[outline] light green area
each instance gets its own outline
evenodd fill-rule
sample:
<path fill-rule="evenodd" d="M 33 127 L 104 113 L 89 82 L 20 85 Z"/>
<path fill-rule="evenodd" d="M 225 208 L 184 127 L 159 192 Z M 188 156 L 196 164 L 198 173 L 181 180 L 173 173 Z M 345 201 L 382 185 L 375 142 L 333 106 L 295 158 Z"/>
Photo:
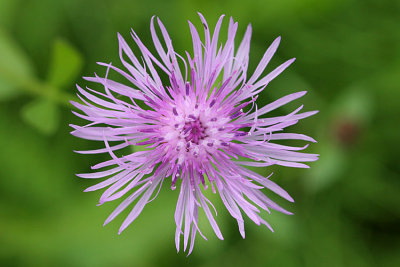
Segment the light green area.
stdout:
<path fill-rule="evenodd" d="M 11 36 L 8 34 L 0 26 L 0 101 L 9 99 L 17 95 L 21 92 L 17 89 L 20 87 L 30 79 L 32 79 L 33 73 L 33 68 L 30 59 L 17 43 L 13 40 Z"/>
<path fill-rule="evenodd" d="M 23 117 L 24 121 L 31 125 L 42 133 L 46 134 L 50 134 L 54 133 L 57 129 L 59 123 L 60 117 L 59 110 L 56 104 L 52 102 L 47 99 L 36 99 L 29 103 L 21 109 L 22 119 Z"/>
<path fill-rule="evenodd" d="M 82 56 L 79 52 L 66 41 L 61 39 L 56 39 L 53 46 L 52 58 L 47 79 L 49 84 L 57 88 L 58 87 L 70 86 L 71 82 L 74 82 L 81 70 L 82 65 L 83 61 Z"/>

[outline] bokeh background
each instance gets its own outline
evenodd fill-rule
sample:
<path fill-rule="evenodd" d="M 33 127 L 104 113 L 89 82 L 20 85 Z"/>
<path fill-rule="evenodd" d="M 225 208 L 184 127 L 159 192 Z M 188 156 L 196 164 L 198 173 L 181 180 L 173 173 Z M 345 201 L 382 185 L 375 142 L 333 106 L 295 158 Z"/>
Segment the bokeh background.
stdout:
<path fill-rule="evenodd" d="M 400 266 L 400 163 L 399 159 L 400 75 L 400 2 L 391 0 L 334 0 L 232 1 L 94 0 L 0 0 L 0 266 L 178 266 L 188 264 L 198 266 Z M 232 17 L 239 22 L 239 36 L 243 34 L 248 23 L 252 23 L 253 31 L 250 59 L 250 72 L 254 69 L 265 50 L 275 37 L 282 35 L 281 45 L 269 69 L 292 57 L 298 58 L 290 68 L 270 84 L 260 96 L 259 103 L 266 103 L 288 93 L 304 90 L 310 92 L 295 104 L 279 109 L 278 114 L 284 114 L 303 103 L 307 110 L 319 109 L 320 113 L 291 127 L 291 131 L 308 134 L 318 140 L 307 151 L 321 154 L 320 160 L 312 164 L 310 169 L 269 168 L 259 170 L 264 174 L 275 171 L 273 178 L 297 200 L 294 204 L 276 200 L 282 205 L 296 214 L 292 217 L 275 213 L 264 216 L 275 229 L 273 233 L 246 220 L 246 240 L 241 239 L 235 222 L 223 208 L 217 196 L 209 195 L 219 211 L 217 218 L 225 238 L 222 242 L 216 238 L 203 216 L 200 223 L 209 240 L 205 241 L 198 236 L 193 254 L 187 258 L 185 253 L 175 253 L 173 212 L 178 195 L 166 185 L 157 199 L 147 206 L 139 218 L 121 236 L 117 234 L 123 215 L 105 227 L 101 225 L 118 203 L 108 203 L 95 207 L 101 192 L 83 193 L 94 182 L 78 178 L 73 174 L 86 172 L 98 161 L 107 159 L 108 155 L 88 156 L 74 154 L 72 150 L 98 148 L 100 144 L 71 137 L 69 123 L 84 124 L 71 114 L 69 100 L 75 98 L 75 84 L 87 85 L 80 76 L 105 73 L 95 62 L 112 62 L 119 67 L 117 31 L 128 39 L 131 26 L 150 47 L 149 21 L 152 15 L 158 15 L 167 27 L 178 52 L 192 51 L 187 19 L 200 26 L 196 11 L 202 11 L 212 27 L 221 13 Z"/>

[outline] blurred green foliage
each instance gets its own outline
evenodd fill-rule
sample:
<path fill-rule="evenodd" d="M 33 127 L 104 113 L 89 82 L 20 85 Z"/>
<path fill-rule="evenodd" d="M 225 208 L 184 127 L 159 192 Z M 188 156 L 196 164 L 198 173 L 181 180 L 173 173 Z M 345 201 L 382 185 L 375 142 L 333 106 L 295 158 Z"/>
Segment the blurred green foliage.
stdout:
<path fill-rule="evenodd" d="M 199 266 L 400 266 L 400 187 L 399 174 L 400 60 L 399 1 L 349 0 L 292 0 L 276 1 L 254 0 L 193 1 L 71 0 L 0 0 L 0 163 L 0 266 L 176 266 L 188 264 Z M 301 101 L 308 110 L 319 109 L 320 113 L 291 127 L 293 132 L 306 133 L 319 141 L 307 150 L 321 154 L 320 161 L 311 164 L 311 169 L 303 170 L 274 167 L 260 171 L 275 173 L 272 179 L 284 187 L 297 200 L 293 205 L 276 200 L 296 214 L 292 217 L 276 213 L 264 215 L 275 229 L 275 234 L 247 220 L 245 241 L 240 238 L 235 221 L 227 214 L 217 196 L 209 194 L 219 213 L 217 219 L 225 237 L 224 241 L 216 240 L 203 215 L 199 221 L 209 241 L 197 238 L 194 252 L 188 259 L 184 253 L 175 254 L 173 212 L 178 194 L 165 186 L 157 199 L 148 205 L 140 217 L 120 236 L 116 234 L 123 216 L 103 229 L 102 222 L 118 203 L 108 203 L 99 208 L 95 206 L 100 192 L 82 194 L 83 189 L 95 182 L 76 178 L 73 174 L 86 172 L 98 161 L 107 159 L 107 155 L 85 156 L 73 154 L 72 149 L 96 149 L 101 145 L 69 136 L 69 123 L 83 124 L 81 120 L 71 114 L 69 101 L 75 98 L 75 83 L 86 85 L 79 77 L 97 72 L 104 74 L 105 70 L 94 64 L 98 61 L 118 63 L 117 31 L 128 39 L 131 26 L 150 47 L 149 21 L 153 14 L 163 19 L 178 51 L 191 50 L 190 37 L 186 19 L 200 25 L 195 11 L 201 11 L 213 26 L 221 13 L 239 20 L 239 34 L 243 34 L 247 24 L 252 22 L 253 30 L 250 71 L 254 69 L 269 43 L 277 36 L 282 35 L 281 46 L 271 64 L 276 66 L 285 59 L 297 57 L 296 63 L 269 85 L 258 101 L 267 102 L 291 92 L 305 90 L 310 91 Z M 294 106 L 289 105 L 278 112 L 284 113 Z"/>

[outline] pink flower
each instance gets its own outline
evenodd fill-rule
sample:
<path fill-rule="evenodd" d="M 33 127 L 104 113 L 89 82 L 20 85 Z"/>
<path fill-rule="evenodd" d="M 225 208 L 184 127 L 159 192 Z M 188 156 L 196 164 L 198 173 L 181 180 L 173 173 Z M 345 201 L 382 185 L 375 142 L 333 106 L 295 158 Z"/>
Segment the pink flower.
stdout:
<path fill-rule="evenodd" d="M 164 181 L 170 185 L 173 191 L 177 185 L 180 189 L 175 215 L 176 227 L 176 247 L 179 252 L 181 234 L 186 249 L 190 238 L 189 255 L 192 251 L 197 232 L 201 234 L 198 224 L 199 208 L 203 209 L 217 237 L 223 239 L 222 234 L 214 218 L 210 202 L 203 193 L 210 186 L 212 191 L 219 194 L 229 213 L 237 220 L 241 236 L 245 237 L 243 212 L 258 225 L 263 224 L 272 230 L 268 223 L 259 216 L 260 208 L 268 212 L 272 209 L 288 214 L 292 214 L 280 207 L 259 190 L 267 188 L 289 201 L 293 201 L 286 191 L 270 180 L 270 176 L 264 177 L 248 169 L 247 166 L 264 167 L 274 165 L 293 167 L 309 167 L 303 163 L 317 160 L 319 155 L 297 152 L 307 147 L 293 147 L 275 143 L 276 140 L 295 139 L 316 142 L 312 138 L 302 134 L 281 132 L 287 127 L 295 124 L 301 119 L 314 115 L 316 111 L 299 113 L 303 106 L 284 116 L 266 117 L 269 112 L 304 95 L 306 91 L 290 94 L 260 108 L 256 104 L 257 96 L 268 84 L 295 60 L 290 59 L 263 77 L 263 72 L 279 45 L 280 36 L 271 44 L 251 76 L 247 76 L 251 30 L 250 24 L 237 50 L 233 46 L 238 25 L 231 17 L 229 22 L 227 40 L 224 44 L 218 44 L 218 38 L 224 15 L 218 21 L 212 36 L 206 21 L 200 13 L 206 39 L 202 42 L 195 27 L 189 22 L 193 43 L 193 57 L 187 51 L 184 57 L 175 52 L 170 38 L 162 22 L 157 18 L 162 37 L 161 41 L 155 28 L 154 17 L 151 21 L 151 34 L 158 56 L 153 55 L 143 44 L 135 32 L 130 33 L 141 53 L 141 58 L 137 58 L 122 36 L 118 35 L 120 59 L 127 71 L 122 70 L 110 64 L 98 63 L 108 69 L 105 77 L 93 76 L 84 79 L 104 86 L 104 93 L 77 86 L 83 104 L 72 102 L 83 114 L 73 113 L 91 123 L 84 126 L 71 125 L 74 129 L 72 134 L 81 138 L 104 142 L 105 148 L 91 151 L 78 151 L 83 154 L 110 153 L 110 160 L 94 165 L 92 169 L 105 169 L 93 173 L 77 175 L 83 178 L 106 178 L 101 182 L 84 190 L 91 191 L 108 187 L 100 197 L 100 204 L 127 196 L 106 220 L 106 225 L 129 206 L 134 206 L 120 228 L 120 233 L 136 219 L 156 191 L 157 195 Z M 132 145 L 145 145 L 148 149 L 123 156 L 116 156 L 115 151 Z M 126 85 L 107 78 L 111 69 L 126 79 Z M 162 77 L 168 77 L 168 82 L 163 81 Z"/>

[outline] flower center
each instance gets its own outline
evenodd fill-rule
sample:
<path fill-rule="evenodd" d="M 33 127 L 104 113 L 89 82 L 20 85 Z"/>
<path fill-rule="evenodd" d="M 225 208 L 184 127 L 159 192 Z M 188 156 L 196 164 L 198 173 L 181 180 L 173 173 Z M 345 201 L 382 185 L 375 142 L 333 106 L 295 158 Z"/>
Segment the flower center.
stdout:
<path fill-rule="evenodd" d="M 186 134 L 185 139 L 188 143 L 190 141 L 193 143 L 198 144 L 200 139 L 201 141 L 205 136 L 206 138 L 205 132 L 205 128 L 202 124 L 198 118 L 192 117 L 190 121 L 185 122 L 185 124 L 183 128 L 184 133 Z"/>

